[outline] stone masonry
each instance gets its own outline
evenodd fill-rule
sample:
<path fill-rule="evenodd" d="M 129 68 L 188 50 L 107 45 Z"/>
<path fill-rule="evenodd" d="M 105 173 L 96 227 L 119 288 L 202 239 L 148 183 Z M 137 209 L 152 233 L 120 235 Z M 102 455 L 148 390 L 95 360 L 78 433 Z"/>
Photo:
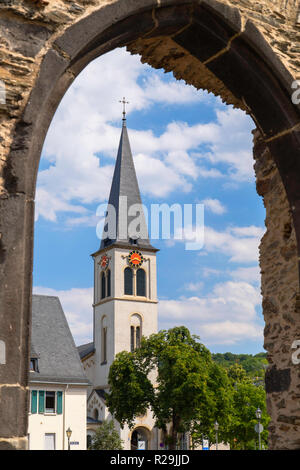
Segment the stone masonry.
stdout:
<path fill-rule="evenodd" d="M 299 0 L 101 0 L 1 0 L 0 7 L 0 417 L 0 449 L 26 449 L 29 357 L 35 184 L 41 149 L 52 117 L 64 93 L 82 69 L 94 58 L 116 47 L 126 46 L 130 52 L 140 54 L 141 60 L 170 72 L 199 89 L 204 88 L 251 115 L 257 128 L 254 134 L 254 154 L 258 193 L 265 199 L 267 231 L 260 246 L 260 259 L 265 326 L 265 346 L 268 352 L 269 364 L 266 380 L 270 418 L 270 449 L 300 449 L 300 366 L 292 362 L 292 343 L 300 339 L 299 250 L 300 232 L 300 186 L 299 182 L 300 108 L 298 101 L 290 99 L 300 77 L 300 15 Z"/>

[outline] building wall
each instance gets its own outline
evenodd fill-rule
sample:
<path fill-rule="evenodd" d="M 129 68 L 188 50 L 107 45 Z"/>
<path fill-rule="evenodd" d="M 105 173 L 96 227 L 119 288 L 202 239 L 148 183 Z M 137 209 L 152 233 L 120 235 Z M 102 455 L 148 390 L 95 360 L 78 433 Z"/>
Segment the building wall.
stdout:
<path fill-rule="evenodd" d="M 141 250 L 145 260 L 142 266 L 146 273 L 146 297 L 138 297 L 133 295 L 127 296 L 124 295 L 124 269 L 128 266 L 127 259 L 130 249 L 112 248 L 106 252 L 110 258 L 109 268 L 111 271 L 111 297 L 101 300 L 99 287 L 101 270 L 98 264 L 103 252 L 95 257 L 95 291 L 94 320 L 94 338 L 96 351 L 94 358 L 94 378 L 93 380 L 94 386 L 107 387 L 109 369 L 114 359 L 116 354 L 124 350 L 130 351 L 130 332 L 131 316 L 135 314 L 141 315 L 142 323 L 142 335 L 146 337 L 153 333 L 157 333 L 157 299 L 156 276 L 156 255 L 145 250 Z M 103 316 L 107 318 L 107 360 L 106 364 L 102 364 L 101 325 Z M 93 372 L 89 372 L 91 376 Z"/>
<path fill-rule="evenodd" d="M 45 450 L 45 433 L 55 433 L 55 450 L 68 450 L 68 440 L 66 435 L 66 431 L 69 427 L 72 431 L 70 442 L 77 443 L 70 446 L 72 450 L 86 450 L 86 387 L 44 384 L 30 384 L 30 391 L 34 390 L 55 391 L 63 391 L 63 410 L 62 414 L 53 414 L 39 413 L 37 408 L 37 413 L 33 414 L 29 411 L 29 424 L 28 428 L 29 440 L 29 450 Z"/>

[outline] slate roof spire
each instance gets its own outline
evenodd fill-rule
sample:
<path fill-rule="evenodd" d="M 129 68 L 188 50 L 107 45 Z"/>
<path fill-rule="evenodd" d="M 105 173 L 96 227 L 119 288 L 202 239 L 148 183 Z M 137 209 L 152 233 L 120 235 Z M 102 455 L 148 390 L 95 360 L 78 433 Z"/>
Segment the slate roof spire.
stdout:
<path fill-rule="evenodd" d="M 117 156 L 109 198 L 109 205 L 114 206 L 116 217 L 113 221 L 109 215 L 109 206 L 104 226 L 103 236 L 101 241 L 100 250 L 116 243 L 128 246 L 154 249 L 151 245 L 149 240 L 146 222 L 143 208 L 136 174 L 126 126 L 125 97 L 122 102 L 124 106 L 123 111 L 122 128 Z M 140 208 L 140 211 L 136 210 L 129 216 L 127 211 Z M 106 236 L 108 232 L 114 232 L 114 236 Z M 135 226 L 136 230 L 132 230 Z"/>

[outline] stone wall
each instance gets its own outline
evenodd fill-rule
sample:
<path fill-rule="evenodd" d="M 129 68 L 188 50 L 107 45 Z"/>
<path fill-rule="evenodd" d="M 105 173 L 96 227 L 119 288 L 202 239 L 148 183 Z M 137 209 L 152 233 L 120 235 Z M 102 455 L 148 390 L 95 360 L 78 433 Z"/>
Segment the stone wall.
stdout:
<path fill-rule="evenodd" d="M 189 0 L 2 0 L 0 4 L 0 341 L 4 341 L 6 362 L 0 364 L 0 448 L 21 448 L 25 446 L 27 429 L 27 375 L 29 354 L 35 182 L 41 147 L 53 114 L 64 92 L 84 66 L 92 59 L 112 48 L 126 45 L 132 53 L 139 53 L 142 60 L 155 67 L 163 68 L 199 88 L 204 88 L 220 96 L 223 100 L 250 113 L 260 130 L 260 137 L 256 133 L 255 150 L 258 194 L 263 195 L 267 212 L 266 224 L 268 229 L 261 246 L 263 306 L 266 323 L 265 335 L 270 364 L 267 377 L 268 407 L 272 417 L 270 441 L 272 448 L 300 448 L 299 437 L 299 368 L 291 363 L 291 345 L 294 339 L 300 339 L 298 321 L 300 309 L 297 251 L 296 237 L 300 240 L 299 142 L 300 126 L 300 110 L 291 104 L 291 82 L 300 77 L 299 58 L 300 21 L 298 0 Z M 207 36 L 203 59 L 185 48 L 187 30 L 191 50 L 193 13 L 197 8 L 197 14 L 212 21 L 211 32 L 219 24 L 220 36 L 213 45 Z M 257 88 L 249 97 L 255 110 L 249 105 L 246 88 L 238 90 L 233 80 L 226 82 L 229 74 L 246 75 L 248 69 L 253 79 L 252 86 Z M 254 100 L 259 90 L 261 101 L 268 92 L 267 106 Z M 265 132 L 261 124 L 265 120 Z M 241 59 L 245 52 L 247 60 Z"/>
<path fill-rule="evenodd" d="M 271 417 L 270 430 L 270 448 L 288 448 L 287 441 L 291 448 L 300 448 L 300 366 L 292 363 L 292 345 L 295 339 L 300 339 L 300 313 L 298 297 L 299 288 L 297 246 L 295 231 L 291 212 L 282 181 L 273 159 L 259 133 L 255 130 L 254 137 L 254 152 L 257 192 L 263 199 L 266 210 L 266 232 L 261 240 L 260 249 L 260 265 L 262 277 L 261 289 L 263 298 L 263 312 L 265 321 L 264 338 L 264 346 L 267 351 L 269 366 L 266 376 L 266 389 L 268 394 L 267 408 Z"/>
<path fill-rule="evenodd" d="M 0 7 L 0 50 L 1 54 L 0 71 L 0 80 L 5 83 L 7 100 L 6 106 L 0 105 L 0 194 L 13 189 L 15 181 L 10 168 L 5 167 L 5 162 L 11 146 L 13 135 L 17 121 L 26 104 L 32 87 L 37 77 L 41 61 L 53 42 L 71 25 L 95 11 L 101 6 L 117 3 L 123 4 L 125 13 L 127 3 L 131 4 L 133 0 L 56 0 L 52 1 L 34 0 L 2 0 Z M 300 34 L 299 0 L 265 0 L 261 2 L 250 0 L 233 0 L 229 1 L 219 0 L 221 4 L 238 7 L 244 26 L 247 19 L 251 19 L 259 29 L 290 72 L 296 78 L 300 78 L 299 42 Z M 173 3 L 169 0 L 155 0 L 151 3 L 161 6 Z M 141 0 L 141 9 L 150 2 Z M 207 87 L 207 79 L 198 85 Z M 214 4 L 216 0 L 212 0 L 208 3 Z"/>

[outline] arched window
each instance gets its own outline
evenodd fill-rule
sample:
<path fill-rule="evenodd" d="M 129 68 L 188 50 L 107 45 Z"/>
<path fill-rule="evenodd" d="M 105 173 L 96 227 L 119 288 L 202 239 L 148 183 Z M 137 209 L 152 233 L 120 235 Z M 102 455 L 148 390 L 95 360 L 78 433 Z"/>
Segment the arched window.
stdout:
<path fill-rule="evenodd" d="M 101 273 L 101 299 L 105 298 L 106 296 L 106 286 L 105 273 L 103 270 Z"/>
<path fill-rule="evenodd" d="M 127 267 L 124 271 L 124 294 L 127 295 L 133 295 L 133 273 L 131 268 Z"/>
<path fill-rule="evenodd" d="M 102 319 L 101 324 L 101 363 L 104 363 L 104 365 L 107 361 L 107 319 L 105 315 Z"/>
<path fill-rule="evenodd" d="M 130 327 L 130 349 L 132 353 L 135 349 L 140 347 L 141 341 L 142 320 L 139 314 L 135 314 L 131 316 Z"/>
<path fill-rule="evenodd" d="M 144 270 L 140 268 L 140 269 L 137 270 L 136 277 L 136 290 L 137 296 L 146 296 L 146 274 Z"/>
<path fill-rule="evenodd" d="M 110 297 L 111 295 L 111 273 L 110 269 L 108 269 L 106 274 L 107 280 L 107 296 Z"/>
<path fill-rule="evenodd" d="M 94 418 L 97 422 L 99 417 L 99 412 L 97 408 L 95 408 L 94 411 Z"/>

